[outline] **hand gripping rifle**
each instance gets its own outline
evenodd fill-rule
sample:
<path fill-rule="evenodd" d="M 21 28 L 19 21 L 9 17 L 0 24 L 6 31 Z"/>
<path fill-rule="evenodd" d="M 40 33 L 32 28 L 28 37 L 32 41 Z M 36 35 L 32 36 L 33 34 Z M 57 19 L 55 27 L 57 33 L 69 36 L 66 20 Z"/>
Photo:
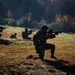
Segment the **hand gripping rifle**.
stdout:
<path fill-rule="evenodd" d="M 49 38 L 55 38 L 55 35 L 59 36 L 57 35 L 60 33 L 62 33 L 62 31 L 56 31 L 52 29 L 50 31 L 49 29 L 47 33 Z"/>

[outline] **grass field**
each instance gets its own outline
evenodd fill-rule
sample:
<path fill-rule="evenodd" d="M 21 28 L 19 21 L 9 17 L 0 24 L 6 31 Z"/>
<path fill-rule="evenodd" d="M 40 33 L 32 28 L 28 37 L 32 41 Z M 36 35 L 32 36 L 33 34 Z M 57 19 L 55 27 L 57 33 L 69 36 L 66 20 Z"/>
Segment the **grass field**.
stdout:
<path fill-rule="evenodd" d="M 26 57 L 30 55 L 34 55 L 35 56 L 37 55 L 35 51 L 34 44 L 33 46 L 33 41 L 31 40 L 23 40 L 22 38 L 22 34 L 21 34 L 24 29 L 25 28 L 21 28 L 17 27 L 16 28 L 12 27 L 8 27 L 2 32 L 2 36 L 1 39 L 8 40 L 12 42 L 8 45 L 0 44 L 0 67 L 9 66 L 14 66 L 20 63 L 21 62 L 31 62 L 36 64 L 37 63 L 39 62 L 36 60 L 37 61 L 33 60 L 27 60 Z M 52 39 L 48 39 L 47 42 L 50 43 L 55 44 L 56 47 L 55 52 L 55 56 L 58 58 L 54 60 L 50 58 L 50 52 L 48 51 L 45 52 L 45 57 L 44 55 L 45 63 L 49 65 L 49 66 L 53 66 L 53 68 L 56 68 L 61 70 L 66 71 L 67 68 L 70 73 L 71 70 L 75 70 L 75 34 L 72 34 L 63 33 L 59 34 L 56 38 Z M 13 33 L 17 32 L 15 33 L 17 33 L 17 39 L 10 39 L 10 35 Z M 35 32 L 32 32 L 34 33 L 29 36 L 32 38 Z M 40 58 L 39 61 L 40 63 Z"/>

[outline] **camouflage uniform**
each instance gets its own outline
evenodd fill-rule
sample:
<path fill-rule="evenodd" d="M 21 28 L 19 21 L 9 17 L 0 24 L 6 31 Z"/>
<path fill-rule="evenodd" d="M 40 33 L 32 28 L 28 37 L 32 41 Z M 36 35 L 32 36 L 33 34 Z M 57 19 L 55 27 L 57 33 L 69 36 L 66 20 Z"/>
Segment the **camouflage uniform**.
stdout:
<path fill-rule="evenodd" d="M 36 50 L 39 55 L 39 56 L 42 60 L 44 57 L 45 50 L 47 50 L 51 49 L 51 58 L 55 58 L 54 53 L 55 49 L 55 45 L 47 43 L 46 42 L 46 41 L 48 38 L 46 31 L 48 30 L 47 26 L 42 26 L 40 30 L 41 31 L 39 31 L 34 35 L 33 40 L 35 47 Z M 55 36 L 54 35 L 54 37 L 55 37 Z"/>

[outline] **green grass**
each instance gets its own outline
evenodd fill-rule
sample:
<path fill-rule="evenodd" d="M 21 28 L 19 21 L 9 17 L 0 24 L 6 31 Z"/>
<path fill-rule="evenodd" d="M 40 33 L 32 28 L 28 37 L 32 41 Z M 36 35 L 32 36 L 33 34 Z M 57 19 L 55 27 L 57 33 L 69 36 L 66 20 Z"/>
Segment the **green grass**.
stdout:
<path fill-rule="evenodd" d="M 7 26 L 6 29 L 6 31 L 15 32 L 17 33 L 20 32 L 24 31 L 24 28 L 17 27 Z"/>
<path fill-rule="evenodd" d="M 58 39 L 62 40 L 66 40 L 75 41 L 75 34 L 72 34 L 62 33 L 58 35 L 57 38 Z"/>
<path fill-rule="evenodd" d="M 33 45 L 33 42 L 32 41 L 22 40 L 14 40 L 13 42 L 12 40 L 12 45 L 16 45 L 20 46 L 24 45 L 22 46 L 29 46 Z"/>

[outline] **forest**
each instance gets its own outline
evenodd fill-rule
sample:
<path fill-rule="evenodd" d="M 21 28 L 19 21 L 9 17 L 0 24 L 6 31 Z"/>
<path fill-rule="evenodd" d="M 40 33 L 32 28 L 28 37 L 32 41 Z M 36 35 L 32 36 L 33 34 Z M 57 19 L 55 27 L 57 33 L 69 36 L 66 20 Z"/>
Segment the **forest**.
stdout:
<path fill-rule="evenodd" d="M 63 31 L 66 32 L 73 32 L 74 34 L 75 30 L 75 0 L 0 0 L 0 24 L 3 25 L 16 26 L 23 27 L 36 28 L 38 29 L 41 25 L 45 24 L 49 26 L 49 28 L 58 30 L 58 29 Z"/>

